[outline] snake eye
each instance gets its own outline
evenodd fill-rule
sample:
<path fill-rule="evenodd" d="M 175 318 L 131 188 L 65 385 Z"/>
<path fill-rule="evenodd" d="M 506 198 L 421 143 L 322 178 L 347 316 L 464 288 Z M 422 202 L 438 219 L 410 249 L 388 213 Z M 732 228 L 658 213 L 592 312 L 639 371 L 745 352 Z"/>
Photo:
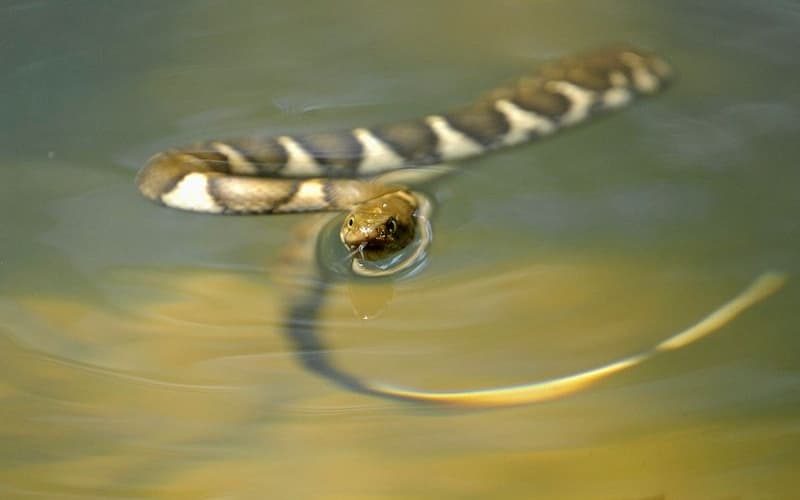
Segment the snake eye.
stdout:
<path fill-rule="evenodd" d="M 354 217 L 352 216 L 348 218 L 347 222 L 347 226 L 351 228 L 354 226 Z"/>
<path fill-rule="evenodd" d="M 396 219 L 391 218 L 387 221 L 386 226 L 387 231 L 389 234 L 393 234 L 396 232 L 397 228 L 397 224 L 395 220 Z"/>

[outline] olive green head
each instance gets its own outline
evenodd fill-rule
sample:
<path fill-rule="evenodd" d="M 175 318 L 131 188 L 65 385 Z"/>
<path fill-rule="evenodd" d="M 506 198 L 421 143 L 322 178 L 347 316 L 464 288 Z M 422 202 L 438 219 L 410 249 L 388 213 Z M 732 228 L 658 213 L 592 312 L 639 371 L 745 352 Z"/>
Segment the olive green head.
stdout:
<path fill-rule="evenodd" d="M 368 260 L 376 260 L 384 258 L 405 248 L 414 239 L 416 200 L 408 191 L 396 191 L 361 203 L 351 212 L 346 216 L 340 231 L 340 239 L 350 251 L 358 252 L 362 257 Z"/>

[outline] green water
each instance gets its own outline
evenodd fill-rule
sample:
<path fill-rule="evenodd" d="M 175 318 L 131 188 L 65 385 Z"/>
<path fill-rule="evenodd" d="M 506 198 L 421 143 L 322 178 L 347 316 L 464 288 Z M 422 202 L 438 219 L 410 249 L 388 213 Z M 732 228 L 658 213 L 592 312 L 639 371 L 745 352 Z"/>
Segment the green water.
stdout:
<path fill-rule="evenodd" d="M 0 3 L 0 470 L 0 498 L 315 498 L 795 499 L 800 443 L 800 337 L 798 333 L 800 246 L 798 38 L 800 7 L 789 1 L 376 2 L 5 1 Z M 711 337 L 562 400 L 504 410 L 440 411 L 351 393 L 301 368 L 280 329 L 286 292 L 274 277 L 281 271 L 279 255 L 303 216 L 225 218 L 182 213 L 154 206 L 136 193 L 132 178 L 150 154 L 197 139 L 332 129 L 383 122 L 444 110 L 552 58 L 619 41 L 658 50 L 676 66 L 680 77 L 669 93 L 542 143 L 506 151 L 464 164 L 465 172 L 430 188 L 440 203 L 435 220 L 435 242 L 425 272 L 381 290 L 372 320 L 360 320 L 357 285 L 337 284 L 317 326 L 338 363 L 357 376 L 435 390 L 455 390 L 521 383 L 583 370 L 647 348 L 701 318 L 768 269 L 788 275 L 785 288 Z"/>

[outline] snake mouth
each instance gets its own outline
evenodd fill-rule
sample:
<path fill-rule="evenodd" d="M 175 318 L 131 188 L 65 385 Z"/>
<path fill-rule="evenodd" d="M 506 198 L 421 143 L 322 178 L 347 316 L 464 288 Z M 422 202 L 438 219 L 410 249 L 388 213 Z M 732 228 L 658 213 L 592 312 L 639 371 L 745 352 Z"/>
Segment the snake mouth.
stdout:
<path fill-rule="evenodd" d="M 382 259 L 396 253 L 399 249 L 394 248 L 391 244 L 383 241 L 373 240 L 368 240 L 355 244 L 348 244 L 347 246 L 352 256 L 364 260 L 372 261 Z"/>

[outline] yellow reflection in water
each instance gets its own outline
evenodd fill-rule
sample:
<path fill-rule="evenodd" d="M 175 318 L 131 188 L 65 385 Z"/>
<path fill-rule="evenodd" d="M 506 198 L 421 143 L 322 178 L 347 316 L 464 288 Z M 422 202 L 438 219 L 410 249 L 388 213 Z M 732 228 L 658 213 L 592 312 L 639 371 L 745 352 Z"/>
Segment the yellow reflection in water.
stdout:
<path fill-rule="evenodd" d="M 770 303 L 749 313 L 719 336 L 662 357 L 587 392 L 551 403 L 497 411 L 433 411 L 350 393 L 300 369 L 280 332 L 283 291 L 251 276 L 225 272 L 191 271 L 160 272 L 131 270 L 112 273 L 106 283 L 113 291 L 102 303 L 62 297 L 17 296 L 2 303 L 8 321 L 0 333 L 2 420 L 0 429 L 5 445 L 0 492 L 14 495 L 68 493 L 78 497 L 128 495 L 161 498 L 296 496 L 336 498 L 409 497 L 475 497 L 623 499 L 658 498 L 780 498 L 761 493 L 789 491 L 798 454 L 796 423 L 789 412 L 762 413 L 758 402 L 739 399 L 727 376 L 746 368 L 736 343 L 758 341 L 750 337 L 769 314 Z M 350 372 L 373 379 L 436 389 L 483 387 L 567 374 L 634 353 L 682 329 L 734 294 L 745 282 L 722 284 L 627 262 L 594 263 L 573 257 L 557 262 L 400 282 L 381 315 L 366 322 L 353 313 L 347 285 L 333 287 L 319 327 L 339 363 Z"/>

